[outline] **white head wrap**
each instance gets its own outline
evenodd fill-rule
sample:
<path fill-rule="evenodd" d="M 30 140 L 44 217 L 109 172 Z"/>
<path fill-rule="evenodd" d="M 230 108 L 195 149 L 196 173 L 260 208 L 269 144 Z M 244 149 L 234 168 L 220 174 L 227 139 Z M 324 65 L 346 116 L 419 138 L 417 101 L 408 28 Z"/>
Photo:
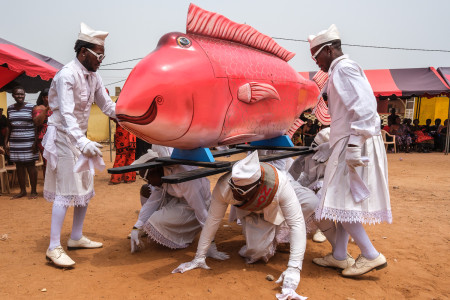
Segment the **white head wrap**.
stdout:
<path fill-rule="evenodd" d="M 310 49 L 311 49 L 319 45 L 335 40 L 340 39 L 339 32 L 335 24 L 332 24 L 327 30 L 323 30 L 321 31 L 316 35 L 311 35 L 307 38 L 310 44 Z"/>
<path fill-rule="evenodd" d="M 235 163 L 232 169 L 232 177 L 233 181 L 236 186 L 243 186 L 251 184 L 257 181 L 261 176 L 261 172 L 259 158 L 256 150 L 249 155 L 245 158 Z"/>
<path fill-rule="evenodd" d="M 82 22 L 80 26 L 80 32 L 77 39 L 81 40 L 94 44 L 102 46 L 104 46 L 104 44 L 105 40 L 109 33 L 104 31 L 96 31 L 84 23 Z"/>

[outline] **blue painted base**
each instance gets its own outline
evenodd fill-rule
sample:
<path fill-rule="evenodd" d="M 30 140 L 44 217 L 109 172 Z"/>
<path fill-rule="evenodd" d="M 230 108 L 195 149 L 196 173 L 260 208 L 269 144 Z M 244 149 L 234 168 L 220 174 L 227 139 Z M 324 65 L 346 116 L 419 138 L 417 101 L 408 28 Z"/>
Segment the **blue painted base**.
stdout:
<path fill-rule="evenodd" d="M 184 150 L 175 148 L 172 153 L 171 158 L 173 159 L 177 159 L 194 161 L 209 162 L 213 162 L 215 161 L 213 156 L 209 148 L 199 148 L 191 150 Z"/>
<path fill-rule="evenodd" d="M 268 146 L 287 147 L 294 147 L 294 145 L 289 137 L 290 136 L 285 135 L 274 138 L 258 141 L 251 142 L 250 145 L 253 146 Z"/>

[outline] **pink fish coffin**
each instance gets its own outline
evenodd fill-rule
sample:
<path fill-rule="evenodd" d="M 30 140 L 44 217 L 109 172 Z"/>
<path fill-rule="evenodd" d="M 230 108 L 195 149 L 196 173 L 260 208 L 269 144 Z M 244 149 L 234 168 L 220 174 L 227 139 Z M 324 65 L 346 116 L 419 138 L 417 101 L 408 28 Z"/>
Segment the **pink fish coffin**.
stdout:
<path fill-rule="evenodd" d="M 162 36 L 155 50 L 139 62 L 130 74 L 117 101 L 116 114 L 121 125 L 140 138 L 150 143 L 184 149 L 241 143 L 273 138 L 285 134 L 301 112 L 316 105 L 319 89 L 313 81 L 306 80 L 287 63 L 295 54 L 288 51 L 281 47 L 271 38 L 260 33 L 248 25 L 235 23 L 221 15 L 203 10 L 191 3 L 188 13 L 186 34 L 175 32 Z"/>

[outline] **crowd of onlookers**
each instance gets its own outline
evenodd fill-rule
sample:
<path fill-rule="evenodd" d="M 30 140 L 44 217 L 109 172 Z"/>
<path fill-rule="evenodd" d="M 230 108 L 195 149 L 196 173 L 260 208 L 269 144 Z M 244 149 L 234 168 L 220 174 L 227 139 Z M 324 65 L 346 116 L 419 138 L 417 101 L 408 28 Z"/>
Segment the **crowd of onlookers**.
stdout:
<path fill-rule="evenodd" d="M 310 146 L 315 137 L 320 130 L 328 126 L 321 124 L 318 119 L 313 120 L 308 118 L 303 114 L 299 117 L 305 123 L 293 134 L 292 139 L 294 146 Z"/>
<path fill-rule="evenodd" d="M 447 132 L 448 118 L 443 123 L 440 118 L 434 119 L 434 126 L 431 119 L 427 119 L 425 125 L 419 125 L 419 119 L 412 120 L 408 118 L 401 119 L 395 112 L 394 108 L 387 119 L 387 126 L 381 119 L 381 129 L 389 133 L 385 137 L 387 142 L 392 142 L 395 135 L 395 141 L 398 151 L 408 152 L 412 151 L 428 153 L 432 151 L 444 151 Z M 310 146 L 316 135 L 320 130 L 328 126 L 322 125 L 318 119 L 313 120 L 301 114 L 300 119 L 305 122 L 294 134 L 292 138 L 294 145 L 299 146 Z M 387 150 L 393 152 L 393 145 Z"/>
<path fill-rule="evenodd" d="M 444 151 L 448 122 L 447 118 L 442 125 L 442 120 L 438 118 L 434 120 L 434 125 L 431 125 L 432 121 L 431 119 L 427 119 L 425 125 L 419 125 L 419 119 L 412 120 L 408 118 L 401 120 L 401 117 L 395 114 L 395 110 L 388 116 L 387 125 L 381 124 L 381 128 L 392 136 L 395 136 L 395 142 L 399 151 L 403 151 L 407 153 L 411 151 L 423 152 L 427 153 L 433 151 Z M 386 140 L 393 139 L 393 137 L 386 136 Z"/>

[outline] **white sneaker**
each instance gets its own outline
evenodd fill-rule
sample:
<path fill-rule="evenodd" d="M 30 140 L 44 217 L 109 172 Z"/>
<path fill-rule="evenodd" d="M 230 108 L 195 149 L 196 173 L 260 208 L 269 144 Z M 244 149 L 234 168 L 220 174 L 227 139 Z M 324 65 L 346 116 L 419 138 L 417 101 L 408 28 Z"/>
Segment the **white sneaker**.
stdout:
<path fill-rule="evenodd" d="M 320 229 L 317 229 L 312 239 L 314 242 L 321 243 L 325 242 L 327 240 L 325 235 L 322 233 Z"/>
<path fill-rule="evenodd" d="M 321 258 L 315 258 L 313 259 L 313 263 L 323 267 L 327 267 L 341 269 L 345 269 L 351 267 L 355 262 L 355 261 L 351 255 L 347 253 L 347 258 L 343 260 L 339 260 L 335 259 L 332 253 L 328 253 L 325 257 Z"/>
<path fill-rule="evenodd" d="M 98 242 L 92 241 L 86 237 L 84 236 L 83 236 L 78 240 L 72 240 L 70 237 L 67 244 L 69 250 L 76 249 L 86 248 L 89 249 L 96 248 L 100 248 L 104 245 L 100 242 Z"/>
<path fill-rule="evenodd" d="M 342 275 L 346 277 L 350 277 L 362 275 L 374 269 L 379 270 L 384 268 L 387 267 L 387 261 L 383 254 L 380 253 L 378 257 L 372 260 L 370 260 L 361 255 L 360 254 L 353 265 L 348 267 L 342 271 Z"/>
<path fill-rule="evenodd" d="M 47 260 L 52 262 L 56 265 L 60 267 L 71 267 L 75 265 L 75 263 L 65 252 L 62 247 L 63 246 L 59 246 L 51 250 L 47 249 L 46 254 L 46 258 Z"/>

